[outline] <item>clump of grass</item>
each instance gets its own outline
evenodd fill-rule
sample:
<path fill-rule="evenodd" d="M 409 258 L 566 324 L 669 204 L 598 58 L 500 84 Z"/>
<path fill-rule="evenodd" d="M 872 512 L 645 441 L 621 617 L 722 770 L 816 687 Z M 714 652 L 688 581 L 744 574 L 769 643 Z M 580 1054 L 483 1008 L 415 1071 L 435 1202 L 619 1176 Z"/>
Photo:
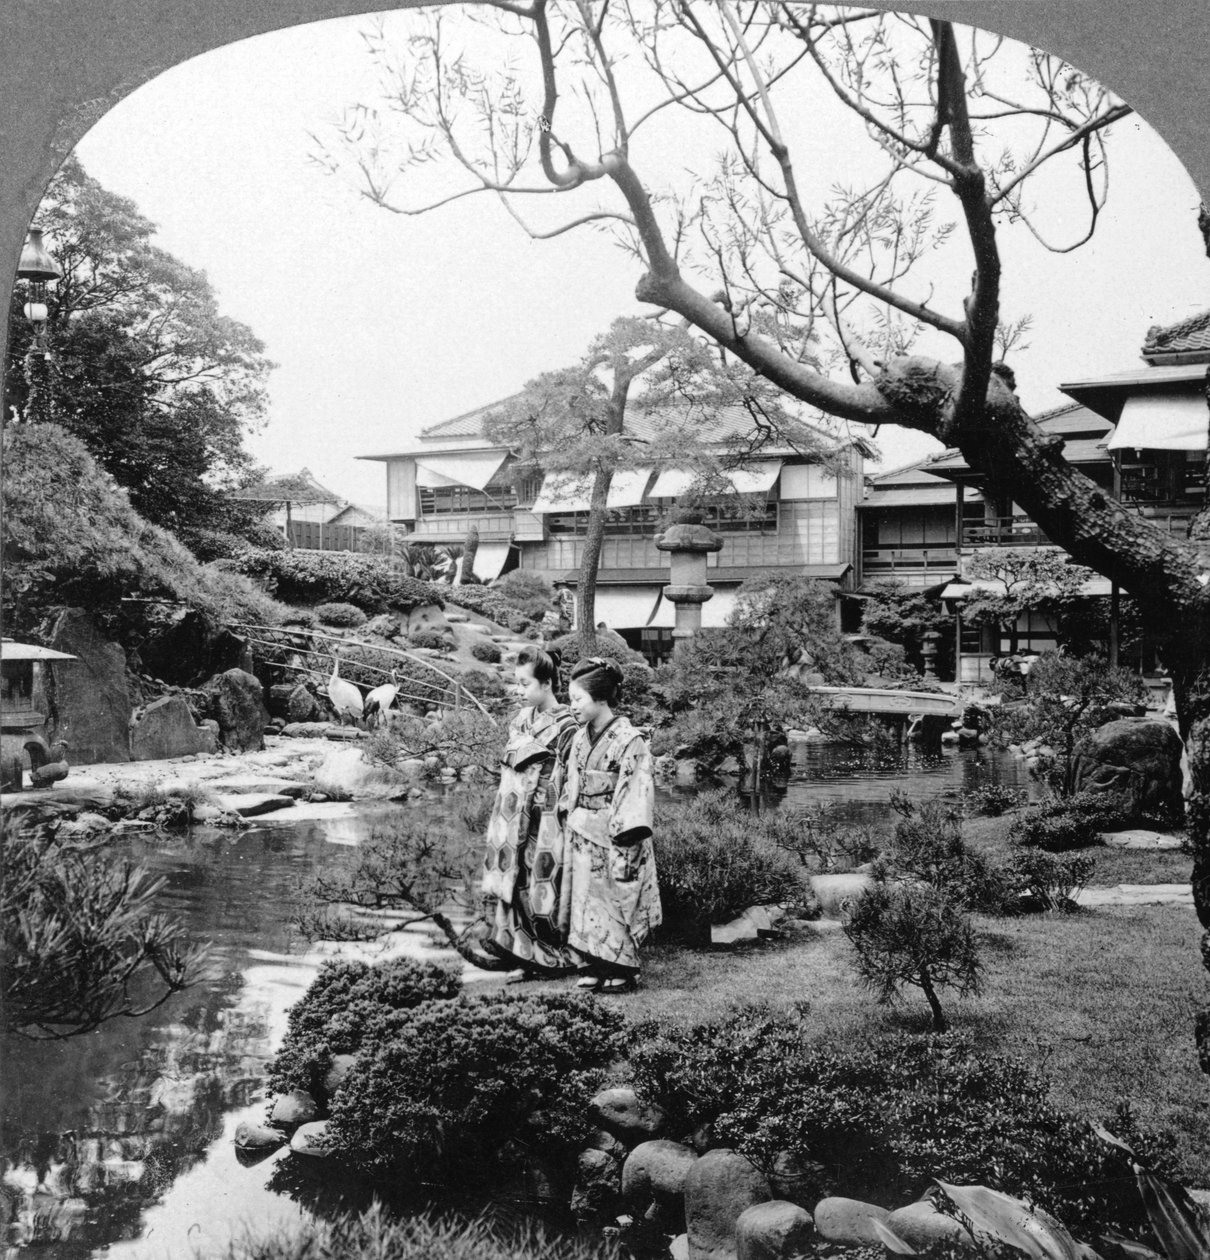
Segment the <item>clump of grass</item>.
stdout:
<path fill-rule="evenodd" d="M 225 1260 L 318 1260 L 338 1256 L 345 1260 L 617 1260 L 618 1248 L 604 1241 L 594 1242 L 565 1235 L 558 1237 L 531 1223 L 509 1227 L 497 1226 L 483 1217 L 468 1219 L 420 1216 L 393 1219 L 377 1203 L 360 1215 L 343 1215 L 330 1219 L 311 1218 L 300 1224 L 293 1232 L 269 1236 L 247 1235 L 230 1243 Z"/>

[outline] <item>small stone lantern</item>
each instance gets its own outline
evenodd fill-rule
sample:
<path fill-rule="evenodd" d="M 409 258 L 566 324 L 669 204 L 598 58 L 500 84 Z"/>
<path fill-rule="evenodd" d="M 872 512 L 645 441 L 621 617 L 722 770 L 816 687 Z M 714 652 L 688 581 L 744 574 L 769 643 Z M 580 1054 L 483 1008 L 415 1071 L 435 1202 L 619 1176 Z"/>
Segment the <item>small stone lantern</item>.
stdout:
<path fill-rule="evenodd" d="M 703 513 L 698 509 L 682 508 L 676 510 L 670 527 L 655 539 L 656 549 L 670 553 L 670 583 L 663 588 L 663 595 L 675 606 L 674 651 L 679 649 L 701 630 L 702 615 L 701 606 L 714 595 L 707 581 L 707 555 L 722 548 L 723 540 L 703 522 Z"/>
<path fill-rule="evenodd" d="M 938 653 L 938 645 L 942 635 L 936 631 L 926 631 L 922 637 L 921 653 L 923 662 L 923 679 L 930 681 L 937 681 L 935 666 Z"/>

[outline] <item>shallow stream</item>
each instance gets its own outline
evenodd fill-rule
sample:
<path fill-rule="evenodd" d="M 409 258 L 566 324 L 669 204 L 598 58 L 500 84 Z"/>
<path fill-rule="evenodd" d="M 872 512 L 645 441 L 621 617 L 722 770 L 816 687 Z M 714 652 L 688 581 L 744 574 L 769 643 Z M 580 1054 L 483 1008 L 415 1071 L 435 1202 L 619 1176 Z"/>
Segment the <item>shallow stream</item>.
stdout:
<path fill-rule="evenodd" d="M 353 953 L 369 958 L 399 953 L 453 957 L 434 943 L 426 926 L 395 934 L 391 946 L 309 945 L 288 922 L 298 886 L 317 874 L 335 872 L 379 823 L 400 809 L 441 810 L 440 803 L 359 806 L 357 816 L 291 823 L 270 821 L 237 835 L 212 831 L 124 840 L 123 850 L 168 877 L 162 903 L 197 937 L 213 941 L 207 979 L 144 1018 L 117 1021 L 92 1034 L 53 1043 L 10 1038 L 4 1048 L 0 1198 L 5 1260 L 28 1256 L 63 1260 L 105 1255 L 120 1260 L 162 1260 L 221 1253 L 234 1231 L 279 1232 L 303 1210 L 293 1198 L 270 1187 L 281 1153 L 248 1168 L 238 1163 L 232 1138 L 239 1123 L 264 1116 L 264 1070 L 284 1032 L 286 1011 L 303 993 L 324 957 Z M 918 799 L 945 793 L 959 797 L 986 783 L 1022 784 L 1025 772 L 1013 758 L 983 749 L 926 754 L 912 748 L 885 758 L 824 745 L 795 744 L 791 781 L 771 790 L 769 799 L 795 805 L 828 802 L 846 819 L 884 831 L 891 824 L 886 800 L 895 787 Z M 471 973 L 467 982 L 480 983 L 485 973 Z"/>

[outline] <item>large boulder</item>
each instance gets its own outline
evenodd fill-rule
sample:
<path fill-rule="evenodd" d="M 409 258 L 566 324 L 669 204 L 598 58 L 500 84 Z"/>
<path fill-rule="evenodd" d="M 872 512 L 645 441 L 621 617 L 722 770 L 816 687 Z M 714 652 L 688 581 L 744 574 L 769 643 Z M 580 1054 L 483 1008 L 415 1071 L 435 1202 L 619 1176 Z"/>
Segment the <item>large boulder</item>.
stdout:
<path fill-rule="evenodd" d="M 130 720 L 129 738 L 131 758 L 136 761 L 161 759 L 215 752 L 215 735 L 211 728 L 198 726 L 186 701 L 181 696 L 164 696 L 134 713 Z"/>
<path fill-rule="evenodd" d="M 409 636 L 421 631 L 431 631 L 439 633 L 450 633 L 450 624 L 442 608 L 435 603 L 417 605 L 407 615 L 407 632 Z"/>
<path fill-rule="evenodd" d="M 58 662 L 52 668 L 49 688 L 48 741 L 65 740 L 68 744 L 71 763 L 78 765 L 102 762 L 126 762 L 130 761 L 129 728 L 132 705 L 127 679 L 125 654 L 120 646 L 103 638 L 91 616 L 84 609 L 70 608 L 61 611 L 50 626 L 46 641 L 50 648 L 75 655 L 76 661 Z"/>
<path fill-rule="evenodd" d="M 807 1254 L 815 1235 L 812 1215 L 799 1205 L 784 1200 L 772 1200 L 747 1208 L 736 1221 L 736 1239 L 738 1260 L 787 1260 Z"/>
<path fill-rule="evenodd" d="M 288 696 L 285 715 L 289 724 L 304 723 L 326 723 L 329 718 L 330 710 L 318 697 L 308 684 L 300 683 L 292 688 Z"/>
<path fill-rule="evenodd" d="M 1122 718 L 1104 724 L 1077 745 L 1073 771 L 1073 790 L 1116 794 L 1122 797 L 1126 813 L 1132 818 L 1150 817 L 1179 818 L 1183 813 L 1181 757 L 1184 747 L 1179 735 L 1166 721 L 1143 718 Z"/>
<path fill-rule="evenodd" d="M 742 1214 L 755 1204 L 767 1202 L 771 1197 L 770 1187 L 764 1175 L 745 1157 L 730 1149 L 720 1148 L 707 1152 L 691 1165 L 685 1179 L 684 1209 L 687 1228 L 689 1260 L 737 1260 L 736 1226 Z"/>
<path fill-rule="evenodd" d="M 882 1242 L 874 1227 L 875 1223 L 886 1224 L 891 1213 L 886 1209 L 863 1201 L 839 1196 L 832 1196 L 820 1200 L 815 1207 L 814 1216 L 815 1229 L 822 1239 L 849 1246 L 879 1246 Z"/>
<path fill-rule="evenodd" d="M 662 1131 L 666 1120 L 664 1112 L 658 1106 L 645 1102 L 631 1088 L 620 1087 L 602 1090 L 591 1101 L 590 1106 L 597 1121 L 608 1131 L 627 1143 L 635 1144 L 656 1136 Z"/>
<path fill-rule="evenodd" d="M 693 1148 L 681 1143 L 665 1140 L 651 1140 L 638 1144 L 626 1159 L 622 1172 L 621 1191 L 624 1198 L 639 1208 L 644 1208 L 652 1201 L 672 1200 L 683 1196 L 686 1177 L 690 1169 L 699 1157 Z"/>
<path fill-rule="evenodd" d="M 891 1213 L 885 1223 L 893 1233 L 918 1251 L 924 1251 L 945 1246 L 955 1249 L 963 1249 L 978 1254 L 980 1249 L 971 1235 L 954 1217 L 939 1210 L 932 1200 L 924 1199 L 900 1208 Z"/>
<path fill-rule="evenodd" d="M 241 669 L 230 669 L 209 679 L 204 688 L 208 716 L 218 722 L 220 742 L 224 748 L 234 752 L 259 750 L 264 748 L 264 730 L 269 718 L 264 702 L 262 685 L 255 676 Z"/>

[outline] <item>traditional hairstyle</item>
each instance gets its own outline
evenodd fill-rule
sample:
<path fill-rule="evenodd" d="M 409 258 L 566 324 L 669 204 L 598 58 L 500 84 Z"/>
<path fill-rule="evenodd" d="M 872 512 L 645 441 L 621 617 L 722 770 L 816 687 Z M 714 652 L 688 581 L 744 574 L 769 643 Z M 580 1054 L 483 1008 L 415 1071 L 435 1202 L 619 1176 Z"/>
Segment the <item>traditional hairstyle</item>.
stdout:
<path fill-rule="evenodd" d="M 557 650 L 546 651 L 534 644 L 521 649 L 517 657 L 517 667 L 531 665 L 535 680 L 541 684 L 549 684 L 553 687 L 557 685 L 559 671 L 560 655 Z"/>
<path fill-rule="evenodd" d="M 572 670 L 571 679 L 589 695 L 593 700 L 605 702 L 611 706 L 616 703 L 620 695 L 623 679 L 623 673 L 620 666 L 614 661 L 606 658 L 594 657 L 580 660 Z"/>

